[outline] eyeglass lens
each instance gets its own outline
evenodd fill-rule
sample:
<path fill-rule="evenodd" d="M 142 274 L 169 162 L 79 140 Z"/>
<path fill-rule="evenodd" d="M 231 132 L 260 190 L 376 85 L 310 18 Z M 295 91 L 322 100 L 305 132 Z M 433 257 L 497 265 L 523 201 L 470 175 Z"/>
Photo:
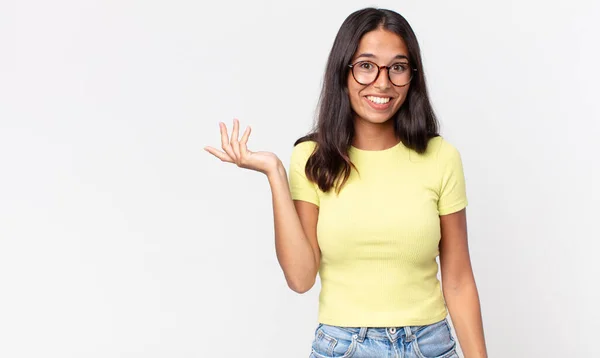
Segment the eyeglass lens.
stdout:
<path fill-rule="evenodd" d="M 375 81 L 379 72 L 381 72 L 376 64 L 369 61 L 361 61 L 352 66 L 353 75 L 357 82 L 364 85 L 367 85 Z M 397 86 L 402 86 L 407 84 L 411 81 L 412 71 L 408 63 L 395 63 L 388 68 L 388 75 L 391 82 Z"/>

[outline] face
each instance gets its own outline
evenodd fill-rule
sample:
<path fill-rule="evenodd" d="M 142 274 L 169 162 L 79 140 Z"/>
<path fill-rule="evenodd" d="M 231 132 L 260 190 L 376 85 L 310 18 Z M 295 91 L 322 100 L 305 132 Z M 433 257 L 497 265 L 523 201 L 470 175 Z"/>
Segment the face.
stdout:
<path fill-rule="evenodd" d="M 355 113 L 356 119 L 378 124 L 387 122 L 398 110 L 405 100 L 409 89 L 410 83 L 402 87 L 398 87 L 391 83 L 386 69 L 382 69 L 374 83 L 366 85 L 358 83 L 350 70 L 347 79 L 348 92 L 352 108 Z M 378 29 L 367 33 L 361 39 L 357 50 L 352 59 L 351 64 L 361 61 L 370 61 L 380 66 L 387 66 L 397 64 L 401 64 L 411 70 L 408 64 L 408 50 L 402 38 L 395 33 L 382 29 Z M 368 63 L 362 67 L 369 69 Z"/>

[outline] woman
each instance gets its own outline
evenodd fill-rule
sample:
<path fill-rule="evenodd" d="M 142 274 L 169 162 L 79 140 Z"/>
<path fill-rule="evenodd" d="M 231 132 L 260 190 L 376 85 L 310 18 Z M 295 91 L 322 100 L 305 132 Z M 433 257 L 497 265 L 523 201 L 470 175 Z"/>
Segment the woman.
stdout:
<path fill-rule="evenodd" d="M 465 357 L 487 357 L 479 301 L 468 252 L 465 208 L 467 204 L 464 175 L 459 151 L 438 135 L 438 124 L 428 98 L 419 47 L 415 34 L 405 19 L 393 11 L 368 8 L 352 13 L 343 23 L 335 39 L 328 61 L 320 100 L 317 125 L 311 133 L 296 142 L 292 153 L 288 178 L 284 166 L 275 154 L 268 152 L 250 152 L 246 145 L 250 132 L 249 126 L 239 140 L 239 122 L 235 119 L 230 139 L 225 124 L 220 123 L 223 152 L 211 147 L 204 148 L 223 161 L 266 174 L 272 190 L 275 231 L 276 253 L 289 287 L 299 293 L 307 292 L 314 284 L 318 272 L 322 286 L 319 302 L 319 321 L 312 347 L 311 358 L 342 357 L 457 357 L 456 344 L 447 323 L 447 311 L 451 316 Z M 435 260 L 439 254 L 442 284 L 437 279 L 438 266 Z"/>

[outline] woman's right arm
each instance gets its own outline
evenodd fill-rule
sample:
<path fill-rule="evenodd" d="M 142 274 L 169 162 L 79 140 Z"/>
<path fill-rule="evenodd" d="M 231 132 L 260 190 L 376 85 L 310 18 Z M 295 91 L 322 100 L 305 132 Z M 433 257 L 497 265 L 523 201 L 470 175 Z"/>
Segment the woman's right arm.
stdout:
<path fill-rule="evenodd" d="M 239 167 L 254 170 L 264 173 L 268 178 L 272 194 L 276 255 L 289 287 L 296 292 L 303 293 L 309 290 L 314 285 L 320 262 L 320 253 L 316 236 L 316 229 L 318 213 L 318 207 L 314 204 L 292 199 L 285 167 L 277 156 L 270 152 L 252 152 L 247 149 L 247 143 L 250 132 L 249 126 L 239 141 L 239 122 L 235 119 L 230 140 L 225 124 L 220 123 L 221 139 L 223 152 L 211 147 L 205 147 L 205 150 L 225 162 L 234 163 Z"/>
<path fill-rule="evenodd" d="M 311 203 L 292 199 L 285 169 L 280 161 L 275 171 L 268 174 L 269 181 L 272 193 L 275 239 L 277 257 L 289 287 L 296 292 L 303 293 L 311 289 L 315 283 L 320 261 L 320 253 L 316 236 L 316 227 L 318 215 L 318 207 Z"/>

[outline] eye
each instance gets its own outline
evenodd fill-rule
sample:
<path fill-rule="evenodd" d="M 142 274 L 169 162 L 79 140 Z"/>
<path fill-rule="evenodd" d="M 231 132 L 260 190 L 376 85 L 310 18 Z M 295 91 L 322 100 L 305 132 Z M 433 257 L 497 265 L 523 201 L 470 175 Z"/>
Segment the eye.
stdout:
<path fill-rule="evenodd" d="M 391 70 L 394 72 L 401 73 L 407 70 L 408 68 L 408 64 L 406 63 L 396 63 L 391 66 Z"/>
<path fill-rule="evenodd" d="M 359 65 L 360 68 L 366 70 L 370 70 L 374 68 L 374 65 L 372 63 L 368 62 L 361 62 Z"/>

